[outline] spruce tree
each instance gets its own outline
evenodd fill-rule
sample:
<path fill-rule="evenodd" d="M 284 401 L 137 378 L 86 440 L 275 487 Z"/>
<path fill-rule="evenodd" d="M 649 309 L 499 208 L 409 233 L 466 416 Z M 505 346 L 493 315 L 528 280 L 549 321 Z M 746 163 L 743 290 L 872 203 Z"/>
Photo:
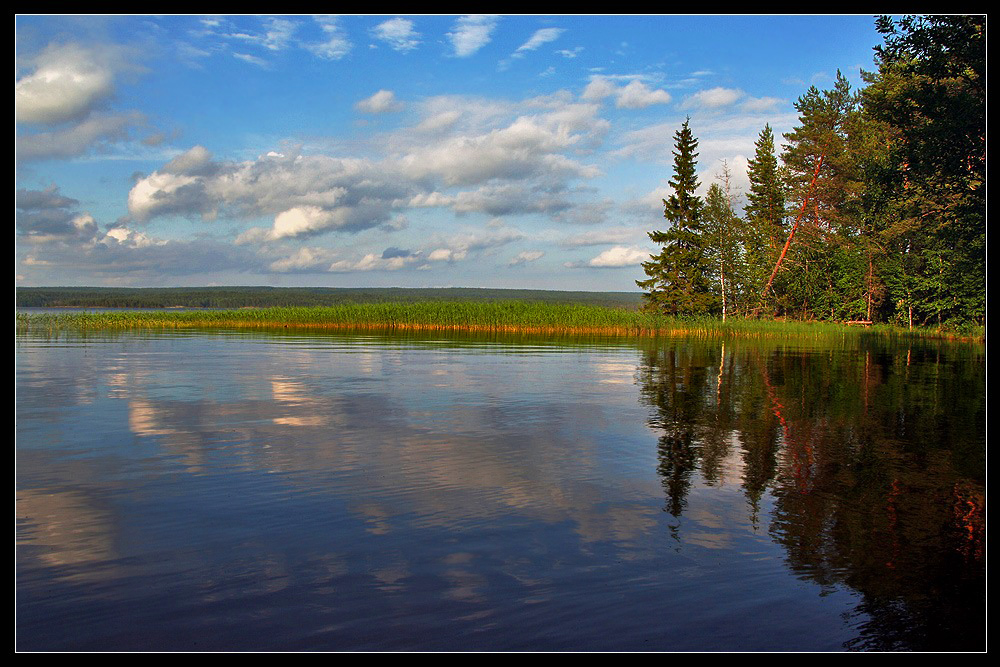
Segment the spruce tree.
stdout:
<path fill-rule="evenodd" d="M 783 171 L 780 167 L 775 151 L 773 130 L 767 123 L 757 139 L 754 158 L 748 161 L 747 173 L 750 183 L 745 209 L 745 224 L 742 237 L 745 261 L 742 268 L 746 285 L 753 292 L 752 305 L 758 302 L 786 238 L 785 219 L 785 205 L 786 187 Z"/>
<path fill-rule="evenodd" d="M 748 161 L 747 172 L 750 184 L 745 211 L 748 221 L 766 231 L 773 247 L 779 247 L 784 242 L 786 231 L 784 227 L 785 207 L 785 190 L 775 152 L 773 130 L 766 124 L 755 145 L 756 149 L 754 158 Z"/>
<path fill-rule="evenodd" d="M 711 290 L 710 276 L 711 268 L 704 246 L 705 241 L 702 226 L 702 199 L 695 194 L 699 184 L 697 180 L 697 140 L 689 129 L 689 117 L 675 134 L 674 177 L 669 182 L 674 194 L 664 201 L 664 216 L 672 225 L 665 231 L 653 231 L 648 234 L 652 241 L 663 246 L 661 252 L 642 264 L 648 279 L 635 282 L 646 291 L 644 309 L 674 315 L 707 313 L 713 308 L 716 299 Z"/>

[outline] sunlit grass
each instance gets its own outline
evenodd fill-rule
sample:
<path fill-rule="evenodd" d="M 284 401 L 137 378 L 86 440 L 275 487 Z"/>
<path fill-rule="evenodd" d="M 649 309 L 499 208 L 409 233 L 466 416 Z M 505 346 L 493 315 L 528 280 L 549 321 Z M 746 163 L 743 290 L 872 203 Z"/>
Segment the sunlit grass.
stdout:
<path fill-rule="evenodd" d="M 66 329 L 89 330 L 171 329 L 273 329 L 277 328 L 439 331 L 488 331 L 493 332 L 594 334 L 624 336 L 684 335 L 689 336 L 796 337 L 853 336 L 866 330 L 835 323 L 729 319 L 725 322 L 718 318 L 675 318 L 657 314 L 597 306 L 509 301 L 490 302 L 441 302 L 349 304 L 325 307 L 305 307 L 180 311 L 122 311 L 46 314 L 17 314 L 17 330 L 49 330 Z M 877 327 L 877 331 L 894 335 L 910 335 L 906 330 Z"/>

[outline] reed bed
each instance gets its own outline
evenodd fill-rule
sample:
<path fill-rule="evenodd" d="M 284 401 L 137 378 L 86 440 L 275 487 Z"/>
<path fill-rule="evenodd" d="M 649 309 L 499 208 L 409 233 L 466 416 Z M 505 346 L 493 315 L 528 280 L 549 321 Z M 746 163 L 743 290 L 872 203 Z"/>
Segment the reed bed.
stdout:
<path fill-rule="evenodd" d="M 39 331 L 65 329 L 88 330 L 173 329 L 345 329 L 391 331 L 467 331 L 471 332 L 591 334 L 615 336 L 734 336 L 754 338 L 857 336 L 865 329 L 832 323 L 766 321 L 732 319 L 725 322 L 717 318 L 676 318 L 630 310 L 586 305 L 507 301 L 490 302 L 442 302 L 349 304 L 319 307 L 286 307 L 228 310 L 168 311 L 112 311 L 83 313 L 35 314 L 17 313 L 17 329 Z"/>

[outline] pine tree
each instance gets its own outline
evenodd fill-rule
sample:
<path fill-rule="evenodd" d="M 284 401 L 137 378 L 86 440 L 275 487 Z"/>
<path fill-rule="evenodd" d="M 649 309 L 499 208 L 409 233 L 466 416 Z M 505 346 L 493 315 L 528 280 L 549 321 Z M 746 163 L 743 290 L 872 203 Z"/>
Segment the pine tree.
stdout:
<path fill-rule="evenodd" d="M 697 140 L 689 129 L 689 117 L 675 134 L 674 177 L 669 182 L 674 194 L 664 201 L 664 217 L 672 224 L 667 231 L 653 231 L 648 234 L 652 241 L 663 246 L 661 252 L 642 264 L 648 279 L 635 282 L 646 291 L 644 309 L 675 315 L 708 313 L 717 301 L 711 290 L 710 276 L 711 268 L 704 246 L 705 241 L 702 228 L 702 199 L 695 194 L 699 184 L 697 180 Z"/>
<path fill-rule="evenodd" d="M 867 262 L 855 241 L 861 231 L 862 223 L 859 194 L 861 182 L 852 143 L 857 137 L 859 126 L 858 96 L 852 93 L 847 79 L 838 71 L 834 87 L 823 92 L 812 86 L 794 103 L 799 115 L 799 125 L 786 134 L 782 161 L 787 171 L 791 199 L 800 213 L 802 225 L 773 290 L 779 295 L 779 310 L 802 318 L 857 319 L 864 317 L 866 309 Z M 816 166 L 822 164 L 821 170 L 816 174 Z"/>

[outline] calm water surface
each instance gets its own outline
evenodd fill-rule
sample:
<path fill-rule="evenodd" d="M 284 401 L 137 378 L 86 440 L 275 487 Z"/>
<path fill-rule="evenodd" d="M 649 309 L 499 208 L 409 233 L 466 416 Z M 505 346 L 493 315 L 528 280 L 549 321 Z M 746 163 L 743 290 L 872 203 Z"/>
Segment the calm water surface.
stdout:
<path fill-rule="evenodd" d="M 16 335 L 17 649 L 32 650 L 981 650 L 985 648 L 985 352 L 982 345 L 913 345 L 861 340 L 820 344 L 674 340 L 625 341 L 568 339 L 186 332 L 157 334 Z"/>

